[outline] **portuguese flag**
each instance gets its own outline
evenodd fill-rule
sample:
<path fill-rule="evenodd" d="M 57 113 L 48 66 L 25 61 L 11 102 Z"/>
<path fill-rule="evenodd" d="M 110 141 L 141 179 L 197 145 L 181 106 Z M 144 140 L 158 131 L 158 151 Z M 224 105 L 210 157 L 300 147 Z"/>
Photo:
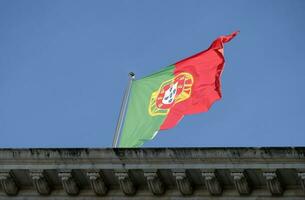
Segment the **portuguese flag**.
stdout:
<path fill-rule="evenodd" d="M 132 84 L 125 121 L 120 140 L 119 147 L 140 147 L 145 141 L 153 139 L 156 134 L 159 130 L 165 130 L 173 127 L 178 124 L 184 115 L 199 113 L 208 111 L 212 104 L 221 98 L 221 84 L 220 79 L 224 64 L 223 45 L 237 35 L 238 31 L 226 36 L 221 36 L 214 41 L 208 49 L 201 52 L 167 67 L 160 71 L 151 75 L 135 81 Z"/>

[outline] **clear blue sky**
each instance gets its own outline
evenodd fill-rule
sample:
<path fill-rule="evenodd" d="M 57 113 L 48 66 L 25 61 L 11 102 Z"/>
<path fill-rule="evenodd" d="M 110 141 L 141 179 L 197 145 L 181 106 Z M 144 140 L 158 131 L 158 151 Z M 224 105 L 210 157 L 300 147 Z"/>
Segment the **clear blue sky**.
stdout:
<path fill-rule="evenodd" d="M 144 147 L 175 147 L 252 146 L 305 146 L 305 22 L 305 1 L 300 0 L 222 1 L 155 1 L 126 0 L 114 1 L 57 1 L 53 0 L 45 1 L 18 1 L 0 0 L 0 147 L 111 147 L 111 145 L 124 89 L 126 87 L 129 71 L 136 72 L 137 79 L 150 74 L 166 66 L 207 48 L 216 37 L 237 30 L 242 32 L 225 47 L 226 66 L 222 77 L 223 91 L 223 99 L 215 104 L 209 112 L 185 117 L 177 127 L 159 133 L 155 140 L 146 143 Z"/>

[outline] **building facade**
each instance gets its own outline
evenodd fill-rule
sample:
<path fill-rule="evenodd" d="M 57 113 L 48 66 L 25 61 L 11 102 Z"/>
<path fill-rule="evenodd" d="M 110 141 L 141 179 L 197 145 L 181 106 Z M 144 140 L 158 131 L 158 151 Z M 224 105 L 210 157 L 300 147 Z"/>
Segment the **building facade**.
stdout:
<path fill-rule="evenodd" d="M 54 199 L 58 200 L 67 199 L 81 200 L 88 199 L 139 199 L 143 200 L 154 199 L 271 199 L 305 199 L 305 148 L 301 147 L 282 147 L 280 148 L 150 148 L 128 149 L 114 149 L 110 148 L 100 149 L 0 149 L 0 200 L 13 199 Z"/>

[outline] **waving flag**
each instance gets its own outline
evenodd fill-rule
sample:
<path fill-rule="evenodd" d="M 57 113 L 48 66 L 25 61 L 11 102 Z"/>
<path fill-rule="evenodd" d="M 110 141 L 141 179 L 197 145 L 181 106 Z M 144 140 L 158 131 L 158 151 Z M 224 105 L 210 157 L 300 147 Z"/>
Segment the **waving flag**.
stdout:
<path fill-rule="evenodd" d="M 140 147 L 145 141 L 153 139 L 156 134 L 159 130 L 163 130 L 171 128 L 178 124 L 184 115 L 199 113 L 208 111 L 212 104 L 221 98 L 221 84 L 220 79 L 224 64 L 223 45 L 237 35 L 238 31 L 229 35 L 220 37 L 215 40 L 208 49 L 190 57 L 182 60 L 156 73 L 139 80 L 135 80 L 132 85 L 129 102 L 121 137 L 119 147 Z"/>

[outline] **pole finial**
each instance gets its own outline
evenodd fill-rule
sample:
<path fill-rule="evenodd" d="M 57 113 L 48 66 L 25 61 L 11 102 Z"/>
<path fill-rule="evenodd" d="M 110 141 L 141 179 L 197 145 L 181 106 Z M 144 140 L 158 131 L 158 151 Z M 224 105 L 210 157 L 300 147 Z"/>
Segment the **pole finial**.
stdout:
<path fill-rule="evenodd" d="M 134 79 L 135 77 L 135 73 L 131 72 L 129 72 L 129 76 Z"/>

